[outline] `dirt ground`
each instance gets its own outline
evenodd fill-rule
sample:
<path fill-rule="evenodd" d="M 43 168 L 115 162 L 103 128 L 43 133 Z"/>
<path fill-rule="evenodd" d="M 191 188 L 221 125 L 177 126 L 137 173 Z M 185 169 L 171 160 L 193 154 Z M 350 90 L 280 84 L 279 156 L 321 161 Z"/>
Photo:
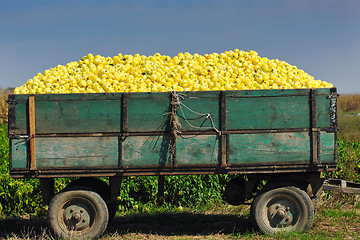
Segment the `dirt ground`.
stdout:
<path fill-rule="evenodd" d="M 310 232 L 286 235 L 268 236 L 259 232 L 249 218 L 249 206 L 233 207 L 227 206 L 217 209 L 200 213 L 194 213 L 189 211 L 185 211 L 181 213 L 139 214 L 135 214 L 122 216 L 116 216 L 114 220 L 110 223 L 107 230 L 102 239 L 299 239 L 360 239 L 360 208 L 350 205 L 339 207 L 329 207 L 324 205 L 317 211 L 313 227 Z M 35 218 L 8 218 L 0 220 L 0 239 L 53 239 L 47 228 L 45 216 Z"/>

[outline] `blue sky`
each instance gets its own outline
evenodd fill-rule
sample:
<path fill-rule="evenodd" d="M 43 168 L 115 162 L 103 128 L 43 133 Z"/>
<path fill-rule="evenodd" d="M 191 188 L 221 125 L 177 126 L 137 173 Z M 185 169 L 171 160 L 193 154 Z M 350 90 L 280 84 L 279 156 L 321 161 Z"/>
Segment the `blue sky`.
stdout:
<path fill-rule="evenodd" d="M 152 55 L 157 52 L 166 55 L 173 56 L 181 52 L 197 53 L 201 54 L 231 50 L 237 48 L 243 50 L 255 50 L 261 56 L 283 60 L 298 67 L 318 79 L 333 83 L 338 89 L 338 93 L 360 93 L 360 0 L 354 0 L 236 0 L 215 1 L 211 0 L 183 1 L 170 0 L 166 1 L 154 0 L 141 1 L 81 0 L 64 1 L 24 0 L 0 0 L 0 87 L 4 88 L 20 86 L 38 73 L 59 65 L 78 60 L 89 53 L 98 54 L 105 56 L 113 56 L 119 53 Z"/>

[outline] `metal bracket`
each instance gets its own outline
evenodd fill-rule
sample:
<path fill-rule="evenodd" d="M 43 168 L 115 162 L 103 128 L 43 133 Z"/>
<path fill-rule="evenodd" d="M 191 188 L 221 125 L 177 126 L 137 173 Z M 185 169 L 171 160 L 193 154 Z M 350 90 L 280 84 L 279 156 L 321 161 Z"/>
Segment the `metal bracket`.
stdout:
<path fill-rule="evenodd" d="M 331 92 L 328 97 L 330 100 L 330 121 L 331 127 L 336 128 L 337 126 L 337 100 L 338 94 L 335 92 Z"/>
<path fill-rule="evenodd" d="M 360 194 L 360 183 L 356 183 L 340 179 L 329 179 L 324 181 L 323 190 L 329 191 L 333 191 L 342 193 L 355 194 Z"/>

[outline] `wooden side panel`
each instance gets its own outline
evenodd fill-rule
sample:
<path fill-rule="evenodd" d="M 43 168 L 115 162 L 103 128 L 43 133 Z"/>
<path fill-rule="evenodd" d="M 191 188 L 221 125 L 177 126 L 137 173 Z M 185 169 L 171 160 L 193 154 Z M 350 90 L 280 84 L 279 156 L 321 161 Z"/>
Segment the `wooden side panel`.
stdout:
<path fill-rule="evenodd" d="M 310 91 L 309 89 L 279 89 L 277 90 L 255 90 L 227 91 L 227 96 L 234 97 L 264 97 L 283 96 L 301 96 L 308 95 Z M 326 90 L 321 92 L 322 93 L 329 92 L 328 88 L 323 90 Z"/>
<path fill-rule="evenodd" d="M 27 122 L 27 115 L 28 113 L 27 102 L 29 95 L 14 95 L 14 100 L 15 98 L 16 103 L 12 110 L 13 112 L 12 116 L 13 118 L 8 120 L 12 123 L 9 126 L 9 134 L 16 135 L 16 134 L 23 135 L 27 134 L 28 133 Z"/>
<path fill-rule="evenodd" d="M 321 89 L 314 91 L 316 97 L 314 101 L 310 101 L 310 90 L 276 90 L 228 91 L 221 97 L 219 92 L 186 92 L 178 94 L 183 105 L 176 110 L 181 127 L 175 142 L 175 158 L 171 159 L 170 114 L 173 93 L 127 93 L 125 98 L 123 93 L 111 94 L 63 94 L 35 95 L 35 119 L 36 167 L 39 169 L 63 167 L 68 168 L 109 168 L 145 166 L 172 166 L 174 159 L 176 166 L 193 165 L 226 165 L 228 159 L 230 164 L 249 164 L 304 163 L 311 163 L 313 152 L 311 147 L 310 132 L 312 130 L 320 133 L 320 148 L 313 151 L 320 154 L 320 163 L 335 163 L 336 134 L 323 132 L 335 129 L 328 129 L 330 125 L 330 89 Z M 30 149 L 29 145 L 30 129 L 28 100 L 30 95 L 16 95 L 13 100 L 17 104 L 11 109 L 13 118 L 10 125 L 12 169 L 30 169 Z M 313 111 L 316 115 L 316 125 L 311 130 L 311 103 L 317 103 Z M 217 134 L 202 132 L 214 127 L 222 131 L 223 144 Z M 259 130 L 252 133 L 232 130 Z M 112 133 L 114 134 L 95 135 L 93 133 Z M 223 107 L 224 111 L 220 111 L 220 97 Z M 121 142 L 117 135 L 123 136 Z M 222 163 L 220 155 L 225 156 Z M 169 131 L 164 134 L 158 131 Z"/>
<path fill-rule="evenodd" d="M 121 151 L 122 155 L 122 159 L 121 164 L 125 166 L 150 165 L 159 165 L 172 164 L 168 161 L 169 145 L 169 136 L 163 135 L 165 136 L 130 136 L 125 138 L 122 143 L 122 147 Z"/>
<path fill-rule="evenodd" d="M 227 100 L 227 109 L 231 109 L 227 114 L 227 130 L 246 129 L 271 129 L 294 128 L 309 128 L 309 100 L 308 96 L 270 96 L 268 97 L 248 97 L 244 98 L 238 97 L 229 97 Z"/>
<path fill-rule="evenodd" d="M 176 144 L 176 165 L 187 164 L 214 164 L 219 165 L 219 141 L 218 136 L 214 135 L 185 135 L 187 136 L 178 137 Z"/>
<path fill-rule="evenodd" d="M 120 132 L 121 110 L 121 100 L 71 100 L 63 101 L 57 100 L 59 101 L 36 101 L 36 134 L 49 133 L 80 133 L 113 132 Z"/>
<path fill-rule="evenodd" d="M 27 160 L 28 162 L 27 156 L 28 146 L 27 139 L 10 139 L 11 153 L 11 159 L 10 157 L 11 163 L 11 167 L 14 169 L 18 169 L 23 168 L 23 169 L 27 168 Z"/>
<path fill-rule="evenodd" d="M 330 103 L 329 94 L 325 94 L 327 95 L 317 95 L 316 98 L 317 119 L 317 127 L 323 128 L 330 127 Z"/>
<path fill-rule="evenodd" d="M 83 133 L 106 132 L 119 132 L 121 124 L 121 93 L 115 94 L 109 93 L 107 94 L 40 94 L 34 95 L 35 101 L 36 116 L 35 123 L 36 127 L 35 134 L 72 133 Z M 28 134 L 28 117 L 27 104 L 28 98 L 32 95 L 15 95 L 16 104 L 14 114 L 13 124 L 11 129 L 9 129 L 9 133 L 15 135 L 19 134 L 22 135 Z"/>
<path fill-rule="evenodd" d="M 330 133 L 322 132 L 320 134 L 320 161 L 321 163 L 326 162 L 332 162 L 332 164 L 335 160 L 335 138 L 334 133 Z"/>
<path fill-rule="evenodd" d="M 219 92 L 188 92 L 182 96 L 185 98 L 181 100 L 181 104 L 179 108 L 177 108 L 178 119 L 181 125 L 181 129 L 184 130 L 202 131 L 211 129 L 215 128 L 220 129 L 219 120 Z"/>
<path fill-rule="evenodd" d="M 118 141 L 118 137 L 53 137 L 45 138 L 36 138 L 36 150 L 37 168 L 67 167 L 117 167 L 119 154 Z"/>
<path fill-rule="evenodd" d="M 170 101 L 170 93 L 139 93 L 137 94 L 129 94 L 128 99 L 128 132 L 134 132 L 159 131 L 169 127 L 168 125 L 167 127 L 169 115 L 165 114 L 169 111 Z"/>
<path fill-rule="evenodd" d="M 296 133 L 280 133 L 258 134 L 231 134 L 229 137 L 229 160 L 230 164 L 252 163 L 289 162 L 310 162 L 310 142 L 309 133 L 301 132 Z"/>

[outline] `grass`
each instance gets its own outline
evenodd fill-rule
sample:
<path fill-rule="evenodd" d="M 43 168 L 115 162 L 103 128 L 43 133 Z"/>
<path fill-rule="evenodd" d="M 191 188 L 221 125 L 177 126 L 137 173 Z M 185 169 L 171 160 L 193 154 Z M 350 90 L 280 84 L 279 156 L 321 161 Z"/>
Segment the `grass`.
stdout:
<path fill-rule="evenodd" d="M 249 218 L 249 206 L 241 206 L 235 207 L 225 204 L 218 204 L 205 211 L 195 212 L 191 209 L 185 209 L 181 212 L 174 208 L 172 212 L 163 212 L 154 207 L 148 214 L 131 212 L 122 215 L 118 215 L 110 224 L 101 240 L 120 239 L 231 239 L 360 239 L 359 235 L 360 229 L 360 208 L 353 205 L 346 204 L 329 208 L 326 204 L 320 207 L 316 215 L 313 227 L 311 231 L 307 233 L 292 233 L 290 234 L 280 233 L 273 236 L 263 234 L 256 229 Z M 45 216 L 39 216 L 33 219 L 7 218 L 0 220 L 0 238 L 5 239 L 53 239 L 46 227 Z"/>
<path fill-rule="evenodd" d="M 338 98 L 338 115 L 339 135 L 338 135 L 340 139 L 344 139 L 352 141 L 360 141 L 360 116 L 357 114 L 360 113 L 360 94 L 350 94 L 346 95 L 340 95 Z"/>
<path fill-rule="evenodd" d="M 360 94 L 347 94 L 345 95 L 340 95 L 338 99 L 338 105 L 339 111 L 343 112 L 354 113 L 354 112 L 359 113 L 360 111 Z"/>
<path fill-rule="evenodd" d="M 0 89 L 0 124 L 3 124 L 7 122 L 8 112 L 8 105 L 6 101 L 8 97 L 8 95 L 13 91 L 10 89 L 4 90 Z"/>
<path fill-rule="evenodd" d="M 339 112 L 338 115 L 339 134 L 339 138 L 342 139 L 347 139 L 351 141 L 359 141 L 360 137 L 360 115 L 348 114 L 344 112 Z M 359 112 L 360 114 L 360 109 Z"/>

